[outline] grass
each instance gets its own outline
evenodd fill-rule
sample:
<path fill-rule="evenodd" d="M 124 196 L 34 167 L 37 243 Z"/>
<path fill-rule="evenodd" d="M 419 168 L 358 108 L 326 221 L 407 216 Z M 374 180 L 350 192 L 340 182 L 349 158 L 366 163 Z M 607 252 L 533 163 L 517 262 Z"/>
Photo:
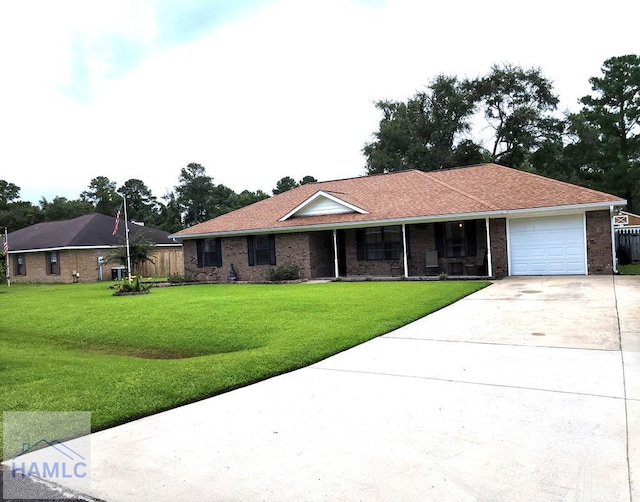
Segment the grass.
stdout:
<path fill-rule="evenodd" d="M 392 330 L 453 302 L 485 286 L 487 282 L 399 282 L 380 282 L 272 285 L 200 285 L 154 289 L 150 295 L 114 297 L 105 283 L 62 285 L 14 285 L 0 287 L 0 372 L 0 411 L 92 411 L 92 430 L 98 430 L 211 396 L 310 364 Z"/>
<path fill-rule="evenodd" d="M 640 275 L 640 264 L 631 264 L 629 265 L 618 265 L 618 270 L 620 274 L 627 275 Z"/>

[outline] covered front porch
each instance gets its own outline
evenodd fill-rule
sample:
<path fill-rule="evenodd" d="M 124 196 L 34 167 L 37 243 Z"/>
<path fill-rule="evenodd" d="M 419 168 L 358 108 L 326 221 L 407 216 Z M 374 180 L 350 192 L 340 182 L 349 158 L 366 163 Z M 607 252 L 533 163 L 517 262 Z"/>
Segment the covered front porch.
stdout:
<path fill-rule="evenodd" d="M 369 278 L 402 278 L 409 279 L 454 277 L 459 278 L 492 277 L 492 267 L 488 218 L 462 220 L 433 222 L 344 229 L 338 228 L 318 233 L 314 253 L 311 258 L 314 278 L 329 277 L 355 280 Z M 323 248 L 325 252 L 317 252 Z"/>

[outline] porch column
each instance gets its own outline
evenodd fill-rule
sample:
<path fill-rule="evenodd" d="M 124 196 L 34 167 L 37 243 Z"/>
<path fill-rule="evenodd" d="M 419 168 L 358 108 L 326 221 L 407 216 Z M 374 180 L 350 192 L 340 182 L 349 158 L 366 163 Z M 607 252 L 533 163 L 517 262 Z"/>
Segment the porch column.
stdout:
<path fill-rule="evenodd" d="M 490 220 L 487 216 L 485 219 L 486 236 L 487 248 L 487 272 L 489 277 L 493 277 L 492 268 L 492 255 L 491 251 L 490 228 Z"/>
<path fill-rule="evenodd" d="M 406 231 L 406 226 L 403 222 L 402 227 L 403 249 L 403 257 L 404 277 L 408 279 L 408 261 L 407 252 Z"/>
<path fill-rule="evenodd" d="M 337 235 L 337 230 L 333 228 L 332 234 L 333 232 L 333 241 L 334 263 L 334 277 L 337 279 L 339 276 L 339 267 L 338 256 Z"/>

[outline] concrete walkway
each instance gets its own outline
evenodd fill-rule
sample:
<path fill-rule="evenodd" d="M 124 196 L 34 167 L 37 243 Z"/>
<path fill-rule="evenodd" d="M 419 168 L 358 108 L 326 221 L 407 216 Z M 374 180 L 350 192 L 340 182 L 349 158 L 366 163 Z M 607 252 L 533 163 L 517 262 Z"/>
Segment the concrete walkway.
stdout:
<path fill-rule="evenodd" d="M 640 277 L 509 278 L 493 285 L 419 321 L 312 366 L 223 395 L 93 434 L 91 459 L 92 487 L 88 495 L 109 501 L 169 500 L 280 501 L 322 500 L 339 501 L 478 501 L 640 501 Z"/>

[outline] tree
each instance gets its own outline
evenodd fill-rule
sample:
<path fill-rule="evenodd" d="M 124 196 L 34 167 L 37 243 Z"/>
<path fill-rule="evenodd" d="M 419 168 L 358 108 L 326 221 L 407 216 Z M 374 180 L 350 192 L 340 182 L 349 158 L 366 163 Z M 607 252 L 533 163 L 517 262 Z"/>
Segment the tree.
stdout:
<path fill-rule="evenodd" d="M 493 134 L 490 150 L 492 160 L 515 168 L 526 168 L 529 164 L 530 154 L 545 144 L 558 143 L 562 140 L 563 122 L 554 116 L 559 101 L 557 96 L 553 94 L 552 82 L 543 76 L 540 69 L 536 68 L 526 70 L 519 67 L 506 64 L 501 66 L 494 65 L 488 75 L 475 81 L 476 100 L 484 107 L 484 117 Z"/>
<path fill-rule="evenodd" d="M 467 80 L 460 80 L 456 77 L 440 75 L 430 82 L 426 91 L 418 92 L 406 102 L 378 101 L 375 106 L 382 112 L 383 117 L 379 124 L 379 129 L 374 135 L 375 140 L 365 145 L 363 152 L 367 160 L 366 170 L 370 174 L 392 172 L 410 169 L 430 170 L 478 162 L 482 161 L 482 147 L 465 137 L 470 129 L 471 119 L 475 109 L 475 97 L 473 83 Z"/>
<path fill-rule="evenodd" d="M 75 218 L 84 215 L 94 213 L 94 207 L 90 202 L 81 200 L 69 200 L 64 197 L 57 196 L 50 202 L 43 196 L 39 203 L 45 221 L 58 221 Z"/>
<path fill-rule="evenodd" d="M 290 176 L 285 176 L 276 182 L 276 187 L 272 190 L 273 196 L 278 194 L 283 193 L 297 187 L 298 183 Z"/>
<path fill-rule="evenodd" d="M 126 181 L 117 191 L 121 195 L 127 198 L 127 209 L 129 219 L 153 225 L 156 221 L 158 213 L 158 203 L 157 199 L 143 181 L 133 178 Z"/>
<path fill-rule="evenodd" d="M 166 204 L 161 204 L 160 210 L 157 218 L 156 227 L 169 233 L 174 233 L 184 228 L 181 219 L 181 210 L 176 200 L 175 193 L 172 191 L 166 194 L 162 197 L 166 202 Z"/>
<path fill-rule="evenodd" d="M 306 175 L 297 183 L 292 177 L 288 176 L 283 177 L 277 182 L 276 187 L 272 190 L 273 196 L 290 190 L 299 186 L 311 183 L 317 182 L 316 178 L 310 175 Z"/>
<path fill-rule="evenodd" d="M 629 211 L 633 211 L 640 206 L 640 57 L 636 55 L 626 55 L 607 59 L 602 65 L 602 77 L 592 77 L 590 81 L 593 94 L 582 97 L 580 101 L 584 107 L 580 112 L 569 117 L 574 141 L 567 148 L 576 160 L 576 168 L 589 185 L 597 189 L 613 193 L 627 199 Z"/>
<path fill-rule="evenodd" d="M 256 192 L 252 192 L 248 190 L 245 190 L 235 195 L 233 203 L 233 208 L 238 209 L 249 205 L 262 200 L 269 198 L 268 194 L 261 190 L 257 190 Z"/>
<path fill-rule="evenodd" d="M 206 171 L 204 167 L 197 163 L 189 163 L 186 168 L 182 168 L 179 178 L 179 184 L 174 188 L 177 195 L 176 200 L 181 209 L 183 226 L 194 225 L 205 221 L 211 217 L 212 209 L 212 204 L 211 195 L 214 189 L 213 178 L 206 175 Z"/>
<path fill-rule="evenodd" d="M 87 190 L 83 191 L 80 195 L 81 200 L 91 203 L 95 207 L 95 212 L 107 215 L 115 215 L 121 203 L 121 198 L 116 191 L 116 183 L 103 176 L 99 176 L 92 179 Z"/>
<path fill-rule="evenodd" d="M 7 205 L 15 200 L 19 199 L 20 187 L 12 183 L 8 182 L 4 180 L 0 180 L 0 209 L 6 209 Z"/>
<path fill-rule="evenodd" d="M 0 209 L 0 227 L 4 232 L 4 227 L 8 227 L 9 231 L 13 231 L 30 226 L 43 221 L 43 214 L 39 207 L 35 206 L 31 203 L 26 201 L 18 201 L 7 204 L 5 209 Z"/>
<path fill-rule="evenodd" d="M 143 266 L 145 262 L 149 262 L 154 263 L 153 258 L 153 252 L 156 246 L 143 235 L 139 234 L 130 239 L 129 246 L 129 255 L 131 263 L 132 275 L 140 275 Z M 118 263 L 126 267 L 127 265 L 127 248 L 124 244 L 114 249 L 106 258 L 107 262 L 112 263 Z"/>

